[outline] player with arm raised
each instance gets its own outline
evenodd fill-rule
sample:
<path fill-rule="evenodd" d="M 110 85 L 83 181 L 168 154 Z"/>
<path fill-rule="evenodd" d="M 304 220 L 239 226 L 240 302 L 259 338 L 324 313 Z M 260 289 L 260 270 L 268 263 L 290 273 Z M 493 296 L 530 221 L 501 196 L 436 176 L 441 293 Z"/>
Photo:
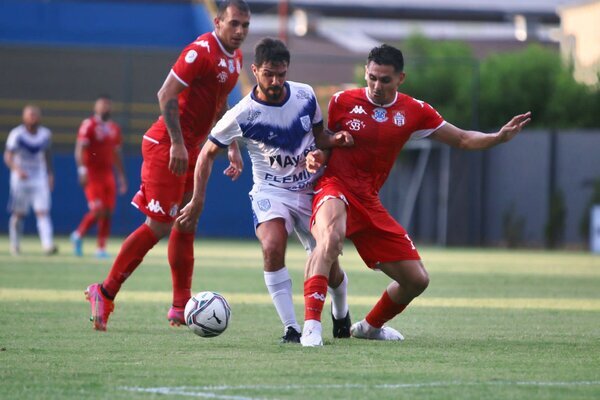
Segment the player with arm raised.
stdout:
<path fill-rule="evenodd" d="M 418 252 L 404 228 L 397 223 L 382 205 L 378 194 L 403 146 L 408 140 L 427 137 L 463 149 L 485 149 L 510 140 L 530 121 L 530 113 L 515 116 L 497 132 L 492 134 L 463 130 L 448 123 L 429 105 L 397 91 L 405 79 L 403 55 L 399 49 L 386 45 L 372 49 L 368 57 L 365 74 L 368 87 L 340 92 L 331 99 L 329 107 L 329 130 L 347 129 L 352 133 L 355 143 L 354 147 L 334 149 L 326 170 L 316 186 L 311 229 L 317 244 L 307 263 L 305 274 L 305 322 L 302 335 L 302 346 L 321 346 L 321 314 L 327 289 L 328 276 L 333 264 L 341 252 L 344 238 L 350 238 L 367 267 L 383 271 L 392 281 L 365 319 L 351 326 L 352 337 L 379 340 L 403 340 L 403 336 L 396 330 L 384 324 L 403 311 L 413 299 L 421 294 L 429 285 L 429 278 Z"/>
<path fill-rule="evenodd" d="M 146 221 L 124 241 L 109 273 L 102 283 L 92 284 L 86 289 L 86 296 L 91 305 L 93 326 L 96 330 L 105 330 L 108 318 L 114 307 L 113 301 L 123 283 L 135 270 L 149 250 L 162 238 L 168 235 L 168 259 L 171 269 L 173 288 L 173 301 L 166 317 L 173 326 L 184 324 L 184 307 L 190 297 L 194 261 L 193 248 L 196 226 L 183 227 L 175 221 L 180 209 L 191 199 L 194 168 L 201 144 L 205 139 L 216 119 L 222 115 L 227 106 L 227 97 L 237 82 L 242 66 L 242 55 L 239 49 L 247 35 L 250 21 L 250 9 L 244 0 L 226 0 L 219 3 L 217 15 L 214 20 L 214 31 L 201 35 L 184 49 L 169 73 L 158 93 L 161 116 L 143 136 L 142 147 L 143 160 L 140 189 L 132 200 L 133 205 L 146 215 Z M 242 160 L 237 147 L 232 145 L 229 155 L 231 165 L 225 172 L 233 179 L 237 179 L 242 168 Z"/>
<path fill-rule="evenodd" d="M 119 184 L 118 189 L 119 194 L 125 194 L 127 190 L 127 185 L 121 152 L 121 130 L 118 124 L 111 119 L 112 102 L 109 96 L 103 95 L 98 97 L 94 105 L 94 115 L 84 120 L 79 129 L 75 149 L 75 157 L 79 181 L 85 194 L 89 210 L 83 217 L 77 229 L 73 231 L 70 237 L 76 256 L 83 256 L 83 237 L 92 225 L 97 222 L 97 243 L 96 258 L 107 258 L 106 243 L 110 233 L 111 220 L 116 200 L 117 187 L 113 170 L 116 169 Z"/>
<path fill-rule="evenodd" d="M 299 343 L 300 327 L 296 320 L 292 298 L 292 283 L 285 261 L 285 255 L 288 237 L 294 229 L 306 251 L 310 253 L 314 247 L 314 240 L 310 234 L 309 223 L 314 180 L 320 175 L 307 172 L 306 157 L 312 153 L 323 153 L 316 148 L 326 148 L 336 145 L 352 145 L 352 137 L 344 131 L 333 137 L 324 132 L 322 115 L 313 90 L 309 85 L 285 80 L 291 56 L 284 43 L 276 39 L 266 38 L 257 43 L 252 70 L 257 82 L 251 93 L 225 114 L 213 129 L 202 149 L 196 165 L 194 190 L 192 199 L 182 211 L 177 221 L 185 226 L 195 226 L 204 206 L 207 184 L 215 158 L 219 152 L 239 140 L 246 144 L 252 163 L 254 185 L 250 193 L 256 235 L 261 244 L 264 261 L 264 280 L 284 328 L 283 342 Z M 350 319 L 346 298 L 347 277 L 336 262 L 328 275 L 333 302 L 334 337 L 349 337 Z"/>

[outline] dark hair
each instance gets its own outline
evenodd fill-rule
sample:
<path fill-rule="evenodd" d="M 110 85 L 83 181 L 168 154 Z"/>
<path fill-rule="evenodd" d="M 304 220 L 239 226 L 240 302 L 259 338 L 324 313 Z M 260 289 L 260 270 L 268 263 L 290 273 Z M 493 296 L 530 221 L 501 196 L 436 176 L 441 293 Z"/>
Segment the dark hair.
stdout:
<path fill-rule="evenodd" d="M 374 62 L 380 65 L 390 65 L 394 67 L 395 72 L 402 72 L 404 67 L 404 60 L 402 52 L 398 49 L 392 46 L 385 44 L 381 45 L 381 46 L 373 48 L 370 52 L 367 59 L 367 64 Z"/>
<path fill-rule="evenodd" d="M 227 8 L 231 6 L 236 8 L 240 11 L 248 14 L 250 13 L 250 9 L 246 1 L 242 0 L 223 0 L 219 1 L 217 9 L 217 16 L 219 20 L 223 20 L 224 14 Z"/>
<path fill-rule="evenodd" d="M 290 52 L 284 43 L 280 40 L 267 37 L 260 40 L 255 47 L 254 65 L 259 67 L 268 62 L 275 64 L 285 63 L 289 65 L 290 61 Z"/>

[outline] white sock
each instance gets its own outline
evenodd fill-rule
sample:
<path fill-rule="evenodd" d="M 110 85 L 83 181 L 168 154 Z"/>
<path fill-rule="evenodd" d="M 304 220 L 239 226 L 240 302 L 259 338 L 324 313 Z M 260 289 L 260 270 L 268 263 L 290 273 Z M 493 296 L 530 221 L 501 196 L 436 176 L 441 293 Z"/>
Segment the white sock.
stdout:
<path fill-rule="evenodd" d="M 284 334 L 287 327 L 291 326 L 299 332 L 300 332 L 300 327 L 296 319 L 292 295 L 292 282 L 286 267 L 274 272 L 264 272 L 264 280 L 281 321 L 284 326 Z"/>
<path fill-rule="evenodd" d="M 328 287 L 328 293 L 330 294 L 332 301 L 332 314 L 335 319 L 340 319 L 345 318 L 349 310 L 347 302 L 347 291 L 348 279 L 346 274 L 344 271 L 344 277 L 340 285 L 336 288 Z"/>
<path fill-rule="evenodd" d="M 48 250 L 52 249 L 54 247 L 53 236 L 53 229 L 52 222 L 49 215 L 47 214 L 41 216 L 37 216 L 37 225 L 38 231 L 43 249 Z"/>
<path fill-rule="evenodd" d="M 20 247 L 20 239 L 23 233 L 24 223 L 23 218 L 19 218 L 11 214 L 9 221 L 9 232 L 10 244 L 11 248 L 18 250 Z"/>
<path fill-rule="evenodd" d="M 320 336 L 322 333 L 322 325 L 320 321 L 314 320 L 306 320 L 304 324 L 303 330 L 302 334 L 308 334 L 309 331 L 318 332 Z"/>

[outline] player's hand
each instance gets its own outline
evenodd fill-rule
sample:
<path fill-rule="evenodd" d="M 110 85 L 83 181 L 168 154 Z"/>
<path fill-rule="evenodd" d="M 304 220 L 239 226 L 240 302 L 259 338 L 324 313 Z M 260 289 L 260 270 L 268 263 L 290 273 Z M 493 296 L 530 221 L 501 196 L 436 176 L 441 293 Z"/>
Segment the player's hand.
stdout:
<path fill-rule="evenodd" d="M 518 115 L 513 117 L 508 123 L 504 125 L 498 133 L 498 138 L 500 143 L 507 142 L 509 141 L 523 129 L 531 120 L 531 112 L 526 112 L 528 113 Z"/>
<path fill-rule="evenodd" d="M 223 174 L 231 178 L 232 182 L 233 181 L 237 180 L 243 171 L 243 160 L 240 152 L 238 147 L 230 145 L 228 151 L 228 157 L 230 164 L 223 172 Z"/>
<path fill-rule="evenodd" d="M 325 153 L 321 150 L 317 149 L 318 150 L 314 150 L 307 154 L 306 159 L 306 167 L 307 171 L 311 173 L 315 173 L 326 163 L 327 157 Z"/>
<path fill-rule="evenodd" d="M 178 217 L 177 217 L 176 221 L 183 229 L 188 230 L 195 230 L 204 205 L 204 201 L 202 200 L 192 198 L 189 203 L 182 208 Z"/>
<path fill-rule="evenodd" d="M 342 147 L 350 147 L 354 145 L 354 140 L 352 135 L 347 131 L 337 131 L 333 136 L 333 146 Z"/>
<path fill-rule="evenodd" d="M 28 178 L 28 174 L 23 170 L 19 168 L 16 168 L 17 176 L 18 176 L 20 180 L 26 180 Z"/>
<path fill-rule="evenodd" d="M 170 149 L 169 171 L 175 175 L 180 176 L 185 174 L 188 168 L 188 154 L 187 150 L 183 144 L 173 144 L 172 142 Z"/>

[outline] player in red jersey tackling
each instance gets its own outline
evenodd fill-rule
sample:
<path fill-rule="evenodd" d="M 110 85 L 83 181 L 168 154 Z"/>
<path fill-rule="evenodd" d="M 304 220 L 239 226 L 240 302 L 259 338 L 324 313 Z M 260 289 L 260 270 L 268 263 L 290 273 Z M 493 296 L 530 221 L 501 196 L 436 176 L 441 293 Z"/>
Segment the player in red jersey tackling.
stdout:
<path fill-rule="evenodd" d="M 368 268 L 382 270 L 392 281 L 365 319 L 351 326 L 351 335 L 357 338 L 380 340 L 403 340 L 403 336 L 396 330 L 384 324 L 403 311 L 411 301 L 427 288 L 429 279 L 418 252 L 404 228 L 397 223 L 381 204 L 378 194 L 404 144 L 410 139 L 429 138 L 463 149 L 485 149 L 510 140 L 530 121 L 530 112 L 515 116 L 497 132 L 492 134 L 463 130 L 448 123 L 429 105 L 397 91 L 405 79 L 403 55 L 399 49 L 386 45 L 372 49 L 368 57 L 365 75 L 368 87 L 349 90 L 337 94 L 330 100 L 328 125 L 331 131 L 348 130 L 354 136 L 355 147 L 337 148 L 333 150 L 324 174 L 315 187 L 316 194 L 313 201 L 312 232 L 317 244 L 306 265 L 304 293 L 305 301 L 305 322 L 301 339 L 302 346 L 322 346 L 320 318 L 327 290 L 327 279 L 331 266 L 341 253 L 344 237 L 348 237 L 354 244 Z"/>
<path fill-rule="evenodd" d="M 75 153 L 79 182 L 83 189 L 87 200 L 89 210 L 83 217 L 78 227 L 71 235 L 75 256 L 82 256 L 82 238 L 91 226 L 97 222 L 97 247 L 96 256 L 100 258 L 107 258 L 106 243 L 110 232 L 111 218 L 115 205 L 116 190 L 117 188 L 112 166 L 116 167 L 119 184 L 119 194 L 126 194 L 127 186 L 121 153 L 121 144 L 122 140 L 120 127 L 111 119 L 112 103 L 108 96 L 102 95 L 96 101 L 94 107 L 94 115 L 84 120 L 79 129 L 75 149 Z"/>
<path fill-rule="evenodd" d="M 173 301 L 167 317 L 172 325 L 184 324 L 184 307 L 190 297 L 194 261 L 193 246 L 196 226 L 185 228 L 174 222 L 180 210 L 191 198 L 193 187 L 193 174 L 200 145 L 206 138 L 214 122 L 223 115 L 227 107 L 227 96 L 235 86 L 242 67 L 242 55 L 239 49 L 247 35 L 250 21 L 250 10 L 245 0 L 226 0 L 219 3 L 214 31 L 202 35 L 184 48 L 158 93 L 161 116 L 150 128 L 143 137 L 142 150 L 143 160 L 140 189 L 131 203 L 147 216 L 146 221 L 124 241 L 108 275 L 101 284 L 91 284 L 86 291 L 86 296 L 91 305 L 93 326 L 98 330 L 105 330 L 108 318 L 114 307 L 113 301 L 125 280 L 132 274 L 149 250 L 162 238 L 168 235 L 168 259 L 171 269 L 173 288 Z M 224 172 L 233 179 L 237 179 L 243 167 L 239 148 L 235 145 L 230 147 L 228 153 L 230 165 Z"/>

